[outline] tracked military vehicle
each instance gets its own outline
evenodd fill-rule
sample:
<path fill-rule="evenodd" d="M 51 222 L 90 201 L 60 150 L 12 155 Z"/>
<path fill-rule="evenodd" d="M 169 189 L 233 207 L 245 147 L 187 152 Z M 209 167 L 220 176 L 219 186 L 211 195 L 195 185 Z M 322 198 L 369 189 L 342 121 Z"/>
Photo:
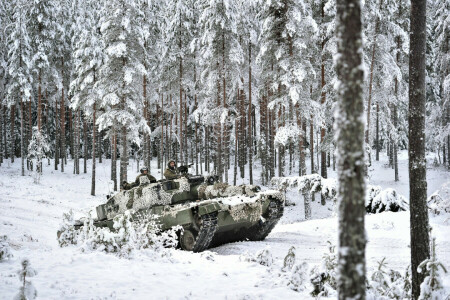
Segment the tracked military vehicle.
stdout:
<path fill-rule="evenodd" d="M 113 218 L 127 210 L 131 210 L 133 219 L 137 220 L 150 214 L 160 216 L 156 219 L 163 231 L 178 225 L 184 227 L 179 236 L 179 245 L 183 250 L 198 252 L 224 243 L 245 240 L 257 241 L 265 239 L 282 216 L 284 208 L 284 197 L 279 191 L 267 191 L 261 192 L 259 187 L 251 185 L 232 186 L 217 182 L 217 177 L 185 174 L 174 180 L 162 180 L 151 184 L 146 176 L 140 177 L 140 185 L 128 190 L 123 190 L 108 199 L 106 203 L 96 207 L 97 217 L 93 225 L 100 227 L 108 227 L 113 230 Z M 74 227 L 79 228 L 84 224 L 79 221 Z"/>

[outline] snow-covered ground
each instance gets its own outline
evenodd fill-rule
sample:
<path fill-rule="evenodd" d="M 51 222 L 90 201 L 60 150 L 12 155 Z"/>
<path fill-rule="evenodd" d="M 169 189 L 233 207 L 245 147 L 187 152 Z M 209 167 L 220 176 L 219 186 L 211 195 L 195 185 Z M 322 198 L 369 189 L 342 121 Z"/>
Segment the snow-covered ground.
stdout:
<path fill-rule="evenodd" d="M 337 222 L 331 202 L 322 207 L 319 199 L 312 203 L 313 220 L 305 221 L 302 200 L 295 191 L 287 191 L 287 198 L 297 205 L 287 207 L 282 219 L 264 242 L 241 242 L 224 245 L 199 254 L 175 250 L 166 251 L 164 257 L 149 250 L 135 251 L 131 258 L 123 258 L 101 252 L 83 252 L 76 246 L 60 248 L 56 239 L 56 232 L 62 220 L 62 214 L 72 209 L 78 215 L 105 201 L 105 197 L 112 189 L 109 179 L 110 161 L 97 165 L 97 197 L 90 196 L 90 167 L 87 174 L 73 175 L 71 161 L 67 164 L 65 173 L 53 170 L 53 166 L 45 166 L 40 184 L 34 184 L 31 176 L 20 177 L 20 158 L 13 164 L 6 162 L 0 167 L 0 236 L 8 235 L 14 258 L 0 262 L 0 299 L 11 299 L 18 293 L 20 284 L 17 271 L 23 258 L 29 258 L 32 267 L 39 273 L 30 279 L 38 293 L 38 299 L 262 299 L 311 299 L 307 291 L 294 291 L 289 285 L 289 280 L 280 275 L 283 260 L 291 246 L 296 246 L 296 262 L 306 262 L 311 267 L 320 264 L 324 253 L 328 252 L 328 241 L 335 245 L 337 238 Z M 366 255 L 368 274 L 372 273 L 378 262 L 385 256 L 388 267 L 402 272 L 409 264 L 409 212 L 394 213 L 386 212 L 367 216 L 366 225 L 368 240 Z M 382 154 L 380 162 L 375 162 L 370 169 L 370 184 L 386 188 L 391 187 L 408 198 L 409 194 L 407 166 L 407 153 L 403 151 L 399 154 L 400 182 L 394 183 L 394 171 L 386 166 L 387 157 Z M 430 216 L 430 221 L 437 240 L 437 254 L 446 266 L 450 268 L 450 215 Z M 450 181 L 450 173 L 444 169 L 428 168 L 428 196 Z M 275 261 L 271 267 L 264 266 L 245 258 L 253 257 L 262 249 L 269 249 Z M 450 293 L 450 274 L 443 277 L 446 288 Z M 131 163 L 129 173 L 130 181 L 136 172 L 136 165 Z M 336 173 L 329 169 L 329 177 L 334 177 Z M 152 174 L 159 177 L 153 165 Z M 258 180 L 259 175 L 256 171 L 254 177 Z"/>

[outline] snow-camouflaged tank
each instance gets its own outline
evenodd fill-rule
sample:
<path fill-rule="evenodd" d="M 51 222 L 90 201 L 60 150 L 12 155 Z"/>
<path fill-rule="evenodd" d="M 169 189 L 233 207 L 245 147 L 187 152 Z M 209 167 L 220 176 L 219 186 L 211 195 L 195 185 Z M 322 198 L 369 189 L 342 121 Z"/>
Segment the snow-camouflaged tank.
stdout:
<path fill-rule="evenodd" d="M 218 183 L 215 176 L 186 175 L 174 180 L 162 180 L 156 183 L 150 183 L 145 175 L 140 178 L 140 185 L 129 190 L 123 190 L 108 199 L 107 203 L 96 207 L 98 219 L 93 224 L 99 227 L 108 227 L 113 230 L 113 218 L 127 210 L 131 210 L 133 219 L 138 220 L 151 214 L 160 216 L 156 219 L 163 231 L 178 225 L 182 226 L 184 230 L 179 234 L 179 244 L 182 249 L 197 252 L 225 243 L 246 240 L 256 241 L 265 239 L 282 216 L 284 208 L 284 197 L 279 191 L 268 191 L 260 192 L 259 186 L 249 185 L 232 186 L 222 183 Z M 74 226 L 79 228 L 83 224 L 79 223 Z"/>

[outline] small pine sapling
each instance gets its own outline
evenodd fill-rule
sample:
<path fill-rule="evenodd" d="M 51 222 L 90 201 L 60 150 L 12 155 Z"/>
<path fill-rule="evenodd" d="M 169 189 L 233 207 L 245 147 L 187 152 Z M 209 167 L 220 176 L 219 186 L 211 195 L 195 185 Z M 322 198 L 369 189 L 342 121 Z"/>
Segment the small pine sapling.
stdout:
<path fill-rule="evenodd" d="M 292 290 L 297 291 L 302 291 L 306 289 L 306 285 L 308 284 L 308 273 L 309 267 L 307 263 L 305 262 L 301 262 L 303 263 L 296 264 L 293 266 L 291 272 L 288 285 Z"/>
<path fill-rule="evenodd" d="M 73 211 L 71 210 L 67 213 L 63 213 L 63 221 L 59 228 L 57 232 L 57 239 L 60 246 L 60 247 L 64 247 L 70 245 L 75 245 L 77 242 L 77 238 L 79 234 L 79 231 L 75 229 L 74 224 L 75 224 Z"/>
<path fill-rule="evenodd" d="M 290 249 L 289 249 L 287 254 L 285 258 L 284 257 L 283 267 L 282 271 L 291 271 L 295 263 L 296 257 L 295 251 L 295 247 L 293 246 L 292 245 Z"/>
<path fill-rule="evenodd" d="M 4 236 L 0 236 L 0 261 L 6 260 L 9 259 L 13 257 L 8 240 L 8 238 L 5 234 Z"/>
<path fill-rule="evenodd" d="M 33 127 L 32 136 L 30 143 L 28 147 L 28 159 L 32 161 L 35 166 L 35 171 L 33 176 L 35 184 L 40 182 L 40 178 L 42 174 L 42 162 L 46 155 L 50 151 L 50 147 L 45 134 L 36 127 Z"/>
<path fill-rule="evenodd" d="M 37 273 L 30 265 L 30 261 L 26 258 L 22 260 L 22 269 L 17 272 L 18 275 L 22 285 L 21 286 L 19 292 L 14 298 L 14 300 L 22 300 L 35 299 L 37 296 L 37 292 L 31 282 L 26 280 L 28 276 L 29 277 L 32 277 L 38 274 Z"/>
<path fill-rule="evenodd" d="M 327 241 L 329 246 L 328 247 L 329 252 L 324 254 L 322 261 L 322 266 L 318 267 L 314 267 L 311 271 L 310 279 L 312 284 L 314 288 L 310 295 L 315 296 L 329 296 L 336 293 L 337 283 L 337 255 L 335 249 L 336 247 L 329 241 Z"/>
<path fill-rule="evenodd" d="M 420 287 L 421 293 L 418 300 L 433 300 L 446 299 L 445 290 L 443 286 L 441 275 L 441 269 L 445 274 L 447 271 L 443 264 L 437 259 L 436 252 L 436 239 L 432 237 L 432 242 L 430 248 L 431 257 L 425 260 L 419 265 L 418 270 L 419 273 L 425 272 L 426 276 L 423 282 Z"/>
<path fill-rule="evenodd" d="M 377 270 L 371 275 L 370 280 L 367 284 L 368 292 L 368 296 L 371 296 L 375 299 L 406 299 L 410 298 L 410 280 L 407 269 L 404 276 L 399 272 L 391 269 L 387 269 L 386 257 L 378 262 Z"/>
<path fill-rule="evenodd" d="M 272 254 L 268 248 L 267 248 L 258 252 L 254 260 L 255 261 L 261 265 L 269 267 L 273 264 L 273 259 Z"/>

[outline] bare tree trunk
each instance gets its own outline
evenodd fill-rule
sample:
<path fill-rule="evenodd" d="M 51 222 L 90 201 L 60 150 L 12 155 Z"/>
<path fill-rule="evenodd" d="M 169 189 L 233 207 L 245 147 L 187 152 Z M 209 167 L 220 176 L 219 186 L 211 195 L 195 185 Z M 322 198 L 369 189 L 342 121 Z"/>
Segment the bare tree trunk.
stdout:
<path fill-rule="evenodd" d="M 321 170 L 321 175 L 323 178 L 327 178 L 326 154 L 326 152 L 324 149 L 325 133 L 325 126 L 322 124 L 320 131 L 321 154 L 321 160 L 320 164 Z M 321 103 L 323 108 L 326 100 L 326 95 L 324 90 L 325 86 L 325 64 L 323 54 L 322 52 L 321 56 Z M 322 0 L 321 3 L 321 7 L 322 21 L 324 18 L 324 1 Z M 321 50 L 324 51 L 325 43 L 325 37 L 322 37 Z"/>
<path fill-rule="evenodd" d="M 160 151 L 161 155 L 161 164 L 160 162 L 161 168 L 161 179 L 163 178 L 164 164 L 164 160 L 163 156 L 164 150 L 164 113 L 162 108 L 164 107 L 164 100 L 163 102 L 164 97 L 165 96 L 161 95 L 161 107 L 160 111 L 161 119 L 160 123 L 161 129 Z M 167 136 L 167 133 L 166 134 Z"/>
<path fill-rule="evenodd" d="M 336 141 L 338 154 L 338 183 L 339 217 L 338 283 L 338 299 L 365 299 L 366 286 L 365 281 L 365 247 L 366 243 L 364 223 L 365 213 L 365 183 L 364 178 L 365 174 L 364 153 L 364 124 L 362 120 L 364 109 L 362 86 L 363 82 L 363 72 L 361 68 L 362 60 L 361 13 L 360 0 L 337 0 L 336 24 L 337 46 L 338 58 L 336 64 L 337 77 L 340 84 L 337 92 L 338 102 L 338 111 L 336 121 L 336 127 L 338 128 Z"/>
<path fill-rule="evenodd" d="M 310 143 L 310 156 L 311 170 L 311 174 L 315 173 L 314 158 L 314 128 L 313 121 L 313 117 L 311 114 L 310 119 L 310 133 L 309 137 Z"/>
<path fill-rule="evenodd" d="M 95 197 L 95 192 L 96 172 L 96 153 L 95 149 L 96 141 L 96 133 L 97 129 L 96 122 L 96 105 L 94 102 L 93 111 L 93 121 L 92 140 L 92 173 L 91 180 L 92 178 L 91 185 L 91 195 Z M 95 78 L 94 81 L 95 83 Z"/>
<path fill-rule="evenodd" d="M 426 98 L 425 67 L 426 39 L 426 0 L 411 0 L 410 38 L 409 81 L 409 112 L 408 116 L 409 126 L 409 169 L 410 191 L 410 219 L 411 241 L 412 299 L 417 299 L 420 294 L 420 286 L 423 281 L 425 276 L 425 272 L 419 273 L 417 268 L 421 262 L 430 257 L 428 208 L 426 203 L 427 197 L 426 167 L 425 150 L 425 118 L 426 112 L 425 108 Z"/>
<path fill-rule="evenodd" d="M 229 150 L 229 123 L 227 119 L 226 118 L 223 124 L 223 152 L 224 156 L 222 162 L 222 166 L 225 162 L 224 174 L 225 172 L 225 181 L 223 182 L 227 183 L 228 182 Z M 226 110 L 227 108 L 226 87 L 225 64 L 225 41 L 224 32 L 222 31 L 222 74 L 223 96 L 223 106 Z"/>
<path fill-rule="evenodd" d="M 248 142 L 247 140 L 248 150 L 249 172 L 249 183 L 253 185 L 253 149 L 252 128 L 252 78 L 251 57 L 251 43 L 249 38 L 249 95 L 248 116 L 248 125 L 247 130 L 248 134 L 247 136 Z"/>
<path fill-rule="evenodd" d="M 83 118 L 83 147 L 84 152 L 83 157 L 84 155 L 83 163 L 84 161 L 84 167 L 83 172 L 86 173 L 87 173 L 87 168 L 88 150 L 88 142 L 87 125 L 86 118 Z"/>
<path fill-rule="evenodd" d="M 4 148 L 3 143 L 4 145 L 3 125 L 4 116 L 3 107 L 3 103 L 2 105 L 0 100 L 0 167 L 3 162 L 4 153 Z"/>
<path fill-rule="evenodd" d="M 58 102 L 56 99 L 55 104 L 54 118 L 55 134 L 55 153 L 54 170 L 58 170 L 59 159 L 60 153 L 60 129 L 59 131 L 60 126 L 59 125 L 60 123 L 58 119 L 59 113 L 58 106 Z M 29 106 L 30 118 L 30 125 L 31 123 L 31 105 Z"/>
<path fill-rule="evenodd" d="M 72 109 L 69 109 L 68 113 L 69 117 L 69 123 L 68 121 L 69 129 L 69 152 L 72 159 L 74 156 L 74 139 L 73 134 L 74 136 L 73 129 L 73 124 L 72 120 L 73 118 Z"/>
<path fill-rule="evenodd" d="M 370 69 L 369 90 L 368 100 L 367 111 L 367 126 L 365 136 L 365 140 L 366 144 L 369 144 L 370 118 L 371 105 L 372 95 L 373 77 L 373 73 L 375 61 L 376 46 L 377 40 L 377 36 L 379 32 L 379 27 L 380 19 L 378 15 L 375 22 L 375 28 L 373 41 L 372 48 L 371 64 Z M 379 9 L 381 13 L 381 11 L 383 3 L 383 0 L 380 0 L 380 4 Z"/>
<path fill-rule="evenodd" d="M 122 149 L 120 159 L 120 182 L 127 181 L 127 170 L 128 162 L 127 143 L 127 131 L 126 126 L 122 126 L 121 134 L 122 144 Z"/>
<path fill-rule="evenodd" d="M 64 172 L 64 166 L 66 162 L 66 153 L 65 134 L 65 110 L 64 91 L 64 86 L 62 89 L 61 105 L 60 109 L 61 119 L 60 117 L 61 123 L 60 137 L 61 139 L 61 172 Z"/>
<path fill-rule="evenodd" d="M 379 139 L 379 104 L 377 101 L 376 110 L 376 161 L 379 161 L 379 154 L 380 150 Z"/>
<path fill-rule="evenodd" d="M 75 117 L 74 125 L 74 129 L 75 133 L 74 132 L 75 137 L 74 144 L 74 155 L 73 159 L 74 163 L 74 174 L 79 174 L 79 168 L 80 148 L 80 127 L 79 123 L 80 121 L 79 112 L 76 112 Z"/>
<path fill-rule="evenodd" d="M 25 160 L 25 156 L 24 137 L 24 108 L 22 96 L 22 92 L 21 94 L 20 100 L 21 120 L 21 135 L 20 139 L 21 157 L 21 176 L 25 176 L 25 163 L 24 165 Z"/>
<path fill-rule="evenodd" d="M 39 69 L 38 82 L 38 105 L 37 110 L 38 118 L 37 122 L 38 128 L 39 133 L 41 129 L 41 112 L 42 108 L 41 103 L 41 73 L 42 73 L 41 69 Z"/>
<path fill-rule="evenodd" d="M 11 113 L 11 133 L 10 137 L 11 141 L 11 163 L 14 163 L 15 153 L 15 104 L 13 104 L 10 109 Z"/>
<path fill-rule="evenodd" d="M 237 160 L 238 154 L 238 122 L 236 118 L 235 120 L 235 147 L 234 164 L 234 173 L 233 171 L 234 176 L 233 181 L 233 185 L 236 185 L 237 183 L 237 172 L 238 158 Z"/>
<path fill-rule="evenodd" d="M 112 138 L 112 158 L 111 171 L 112 179 L 114 183 L 114 191 L 116 191 L 118 190 L 117 179 L 117 133 L 115 129 L 114 130 Z"/>
<path fill-rule="evenodd" d="M 7 114 L 6 105 L 3 105 L 3 142 L 3 146 L 2 150 L 4 154 L 4 158 L 7 159 L 8 159 L 8 155 L 7 138 L 7 130 L 6 126 L 7 122 Z"/>

